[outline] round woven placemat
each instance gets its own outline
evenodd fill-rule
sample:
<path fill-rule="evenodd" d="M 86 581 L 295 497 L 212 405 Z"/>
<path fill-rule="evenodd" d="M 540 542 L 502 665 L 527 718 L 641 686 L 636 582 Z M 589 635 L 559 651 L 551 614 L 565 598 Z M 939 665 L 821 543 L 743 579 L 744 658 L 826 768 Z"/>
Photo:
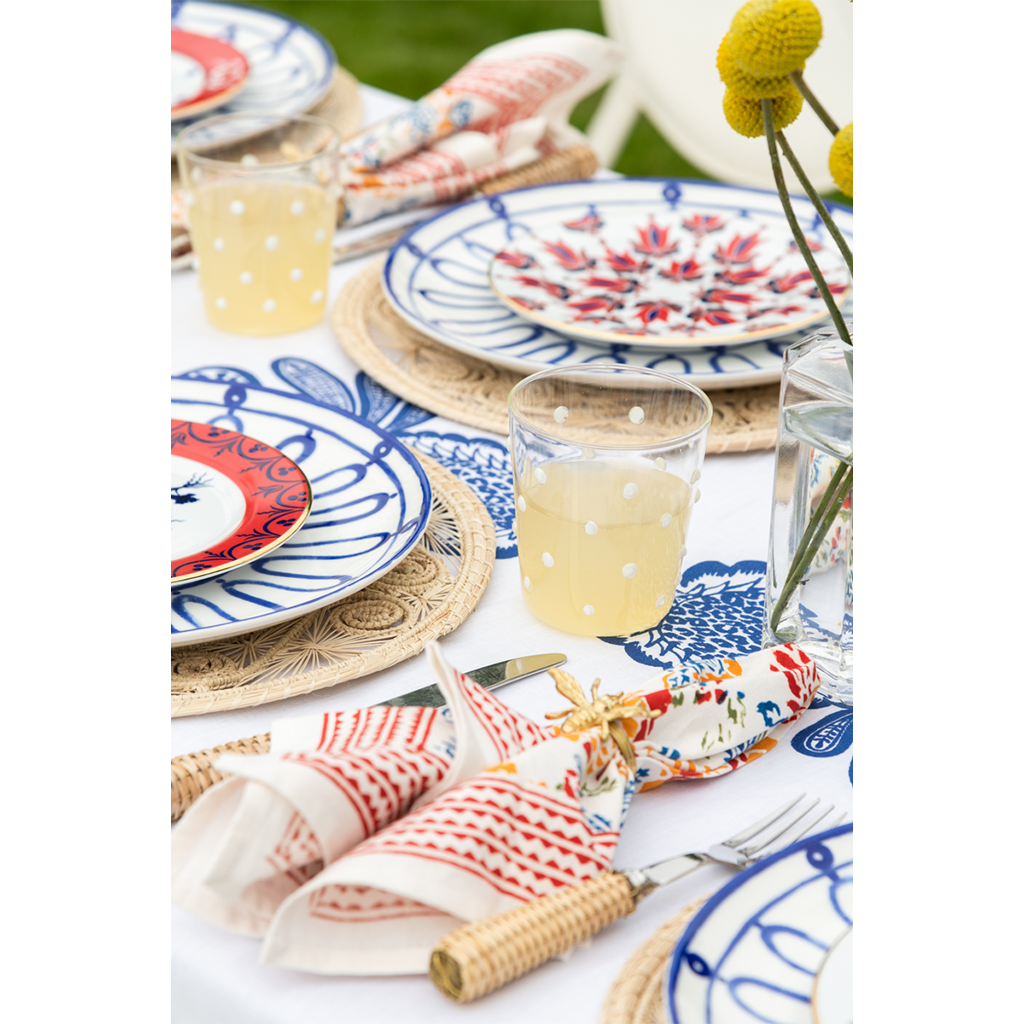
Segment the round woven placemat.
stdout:
<path fill-rule="evenodd" d="M 318 690 L 386 668 L 419 653 L 427 642 L 449 633 L 465 620 L 477 604 L 489 580 L 495 559 L 495 532 L 489 514 L 471 489 L 433 460 L 414 452 L 426 471 L 434 495 L 429 524 L 419 544 L 400 564 L 369 586 L 337 602 L 293 620 L 242 635 L 198 645 L 174 648 L 171 657 L 171 717 L 193 715 L 256 705 Z"/>
<path fill-rule="evenodd" d="M 600 1019 L 600 1024 L 668 1024 L 663 995 L 664 978 L 668 963 L 677 942 L 687 924 L 709 898 L 709 894 L 695 901 L 670 918 L 642 945 L 629 958 L 621 969 L 606 998 Z"/>
<path fill-rule="evenodd" d="M 398 396 L 436 414 L 470 426 L 504 435 L 508 433 L 507 395 L 511 389 L 525 375 L 452 350 L 417 331 L 399 317 L 385 297 L 380 281 L 384 256 L 351 279 L 339 295 L 332 312 L 332 323 L 341 347 L 359 367 Z M 778 416 L 779 385 L 775 383 L 756 387 L 716 390 L 711 395 L 714 411 L 707 449 L 708 455 L 774 448 Z"/>

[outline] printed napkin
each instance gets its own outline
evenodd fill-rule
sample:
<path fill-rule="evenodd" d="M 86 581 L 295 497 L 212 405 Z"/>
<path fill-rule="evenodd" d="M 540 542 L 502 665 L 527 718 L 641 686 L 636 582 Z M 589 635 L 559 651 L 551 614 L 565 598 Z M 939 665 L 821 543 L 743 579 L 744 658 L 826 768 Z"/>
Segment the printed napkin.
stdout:
<path fill-rule="evenodd" d="M 618 747 L 596 727 L 576 732 L 533 724 L 444 662 L 435 644 L 427 652 L 449 709 L 379 708 L 274 723 L 271 754 L 222 756 L 215 767 L 236 774 L 208 790 L 185 815 L 172 840 L 173 899 L 186 908 L 231 930 L 265 935 L 263 961 L 307 971 L 341 974 L 424 973 L 435 941 L 466 921 L 479 919 L 597 875 L 611 864 L 632 793 L 675 779 L 705 778 L 728 773 L 773 748 L 772 729 L 801 715 L 819 685 L 814 663 L 790 645 L 743 657 L 687 664 L 658 677 L 648 690 L 626 696 L 623 702 L 663 712 L 657 719 L 622 720 L 636 753 L 637 771 L 631 774 Z"/>
<path fill-rule="evenodd" d="M 481 52 L 442 86 L 420 99 L 410 110 L 367 129 L 344 145 L 342 153 L 342 180 L 345 187 L 345 226 L 352 226 L 405 209 L 458 200 L 480 184 L 585 139 L 567 120 L 576 104 L 618 72 L 624 59 L 620 46 L 605 37 L 573 28 L 524 35 L 498 44 Z"/>

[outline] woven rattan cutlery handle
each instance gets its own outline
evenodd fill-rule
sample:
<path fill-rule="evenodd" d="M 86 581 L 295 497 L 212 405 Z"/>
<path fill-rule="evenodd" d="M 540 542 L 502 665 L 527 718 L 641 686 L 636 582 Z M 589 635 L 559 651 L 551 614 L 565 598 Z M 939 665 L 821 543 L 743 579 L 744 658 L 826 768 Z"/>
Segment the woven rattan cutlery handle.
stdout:
<path fill-rule="evenodd" d="M 204 791 L 224 777 L 221 773 L 212 769 L 211 764 L 220 754 L 227 753 L 260 754 L 270 752 L 270 732 L 173 758 L 171 764 L 172 823 L 180 818 L 184 812 Z"/>
<path fill-rule="evenodd" d="M 442 939 L 432 953 L 430 971 L 434 984 L 458 1003 L 474 1000 L 506 984 L 553 958 L 566 952 L 615 921 L 633 912 L 637 902 L 631 883 L 619 872 L 609 872 L 579 885 L 560 889 L 554 893 L 502 914 L 463 926 Z"/>

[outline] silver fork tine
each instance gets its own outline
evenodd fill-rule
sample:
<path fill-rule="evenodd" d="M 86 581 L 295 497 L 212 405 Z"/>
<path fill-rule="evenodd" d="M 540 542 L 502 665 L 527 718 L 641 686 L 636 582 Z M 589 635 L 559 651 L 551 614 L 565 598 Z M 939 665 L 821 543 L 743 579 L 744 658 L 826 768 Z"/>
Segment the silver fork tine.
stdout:
<path fill-rule="evenodd" d="M 762 820 L 721 844 L 733 848 L 753 837 L 775 822 L 803 799 L 807 793 L 803 793 Z"/>
<path fill-rule="evenodd" d="M 835 809 L 834 803 L 826 808 L 795 834 L 784 834 L 782 839 L 770 852 L 774 853 L 796 842 L 809 833 L 827 816 Z M 764 844 L 756 852 L 759 860 L 770 854 L 765 848 L 769 844 Z M 799 820 L 798 818 L 790 827 L 796 826 Z M 824 826 L 817 831 L 826 831 Z"/>
<path fill-rule="evenodd" d="M 816 798 L 794 818 L 785 823 L 758 844 L 742 848 L 739 852 L 748 857 L 762 850 L 790 829 L 809 813 L 820 802 L 820 798 Z"/>

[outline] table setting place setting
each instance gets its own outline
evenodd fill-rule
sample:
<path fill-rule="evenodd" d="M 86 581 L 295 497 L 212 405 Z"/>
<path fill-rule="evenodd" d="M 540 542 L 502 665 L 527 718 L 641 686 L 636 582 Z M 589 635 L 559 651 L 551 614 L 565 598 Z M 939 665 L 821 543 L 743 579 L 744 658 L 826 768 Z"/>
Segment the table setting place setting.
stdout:
<path fill-rule="evenodd" d="M 820 120 L 833 187 L 852 198 L 852 123 L 841 128 L 812 90 L 824 20 L 812 0 L 757 0 L 730 8 L 719 44 L 687 55 L 718 70 L 722 124 L 762 148 L 775 190 L 714 180 L 624 176 L 604 168 L 569 114 L 623 72 L 628 54 L 615 39 L 568 27 L 526 34 L 491 45 L 416 102 L 359 83 L 321 33 L 275 10 L 202 0 L 172 3 L 172 141 L 171 616 L 173 1020 L 184 1022 L 600 1020 L 601 1024 L 849 1024 L 853 1018 L 853 430 L 852 207 L 821 197 L 783 131 L 800 116 Z"/>

